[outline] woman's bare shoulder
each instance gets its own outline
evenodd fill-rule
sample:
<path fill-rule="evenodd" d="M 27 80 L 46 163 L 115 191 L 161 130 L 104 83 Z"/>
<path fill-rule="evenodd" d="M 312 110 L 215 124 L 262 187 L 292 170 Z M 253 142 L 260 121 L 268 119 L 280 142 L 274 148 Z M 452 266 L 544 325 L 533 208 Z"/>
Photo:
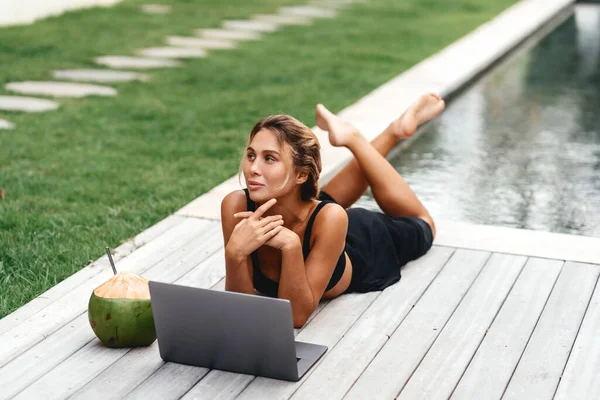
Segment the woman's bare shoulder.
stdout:
<path fill-rule="evenodd" d="M 340 232 L 345 232 L 347 228 L 348 218 L 346 211 L 343 207 L 336 203 L 327 203 L 320 211 L 315 220 L 314 228 L 318 231 L 328 231 L 340 229 Z"/>
<path fill-rule="evenodd" d="M 226 215 L 233 216 L 236 212 L 247 211 L 247 200 L 245 192 L 242 190 L 236 190 L 231 192 L 224 197 L 221 203 L 221 210 L 222 218 Z"/>

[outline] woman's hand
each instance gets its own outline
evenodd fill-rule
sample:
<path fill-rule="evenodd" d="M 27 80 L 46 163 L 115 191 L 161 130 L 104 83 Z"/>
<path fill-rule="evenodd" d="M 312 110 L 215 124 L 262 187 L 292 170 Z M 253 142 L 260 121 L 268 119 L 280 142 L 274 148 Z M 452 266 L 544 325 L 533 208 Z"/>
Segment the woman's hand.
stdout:
<path fill-rule="evenodd" d="M 298 235 L 293 231 L 281 225 L 281 229 L 270 239 L 264 244 L 282 251 L 288 248 L 292 248 L 295 246 L 301 247 L 301 242 Z"/>
<path fill-rule="evenodd" d="M 263 214 L 276 203 L 276 199 L 271 199 L 259 207 L 255 212 L 248 211 L 234 214 L 234 218 L 243 218 L 234 228 L 228 242 L 226 251 L 232 252 L 242 257 L 246 257 L 275 236 L 282 230 L 283 226 L 282 216 L 278 215 L 262 218 Z"/>

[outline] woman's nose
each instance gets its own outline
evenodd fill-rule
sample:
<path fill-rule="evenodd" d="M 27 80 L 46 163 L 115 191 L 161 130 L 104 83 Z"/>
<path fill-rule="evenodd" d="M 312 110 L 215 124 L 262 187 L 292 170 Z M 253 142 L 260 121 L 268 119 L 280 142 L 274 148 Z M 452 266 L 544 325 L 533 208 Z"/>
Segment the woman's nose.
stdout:
<path fill-rule="evenodd" d="M 253 174 L 260 175 L 260 169 L 259 162 L 255 160 L 251 165 L 250 170 L 251 173 Z"/>

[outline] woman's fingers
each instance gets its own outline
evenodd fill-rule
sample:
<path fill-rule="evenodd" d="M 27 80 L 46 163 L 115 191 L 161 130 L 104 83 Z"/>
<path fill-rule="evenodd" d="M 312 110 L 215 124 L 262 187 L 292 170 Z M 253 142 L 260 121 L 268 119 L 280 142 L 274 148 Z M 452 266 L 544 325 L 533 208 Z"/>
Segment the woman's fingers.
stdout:
<path fill-rule="evenodd" d="M 246 218 L 250 217 L 253 213 L 252 211 L 246 211 L 244 212 L 239 212 L 234 214 L 233 217 L 236 218 Z"/>
<path fill-rule="evenodd" d="M 253 215 L 249 217 L 254 219 L 259 220 L 266 211 L 274 205 L 274 204 L 278 201 L 274 198 L 264 203 L 264 204 L 257 208 Z"/>
<path fill-rule="evenodd" d="M 262 233 L 265 234 L 274 229 L 279 227 L 283 225 L 283 221 L 282 219 L 278 219 L 268 223 L 262 229 Z"/>
<path fill-rule="evenodd" d="M 266 239 L 270 239 L 271 238 L 281 231 L 283 228 L 282 224 L 281 226 L 277 226 L 269 231 L 267 231 L 264 235 Z"/>
<path fill-rule="evenodd" d="M 263 228 L 269 224 L 273 222 L 282 220 L 282 216 L 280 215 L 272 215 L 274 216 L 269 216 L 261 219 L 258 223 L 258 226 Z"/>

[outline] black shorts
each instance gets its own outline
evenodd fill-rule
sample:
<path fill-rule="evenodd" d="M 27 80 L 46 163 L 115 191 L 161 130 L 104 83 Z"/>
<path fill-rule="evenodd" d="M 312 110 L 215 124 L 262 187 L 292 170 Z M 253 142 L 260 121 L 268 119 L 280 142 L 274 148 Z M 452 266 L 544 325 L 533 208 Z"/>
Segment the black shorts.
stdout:
<path fill-rule="evenodd" d="M 424 255 L 431 248 L 433 240 L 432 230 L 427 222 L 417 217 L 396 217 L 360 208 L 351 208 L 346 210 L 348 215 L 348 230 L 345 249 L 352 263 L 353 270 L 351 283 L 347 292 L 363 292 L 379 291 L 399 281 L 401 276 L 400 269 L 403 265 Z M 320 192 L 319 200 L 336 201 L 326 193 Z"/>

